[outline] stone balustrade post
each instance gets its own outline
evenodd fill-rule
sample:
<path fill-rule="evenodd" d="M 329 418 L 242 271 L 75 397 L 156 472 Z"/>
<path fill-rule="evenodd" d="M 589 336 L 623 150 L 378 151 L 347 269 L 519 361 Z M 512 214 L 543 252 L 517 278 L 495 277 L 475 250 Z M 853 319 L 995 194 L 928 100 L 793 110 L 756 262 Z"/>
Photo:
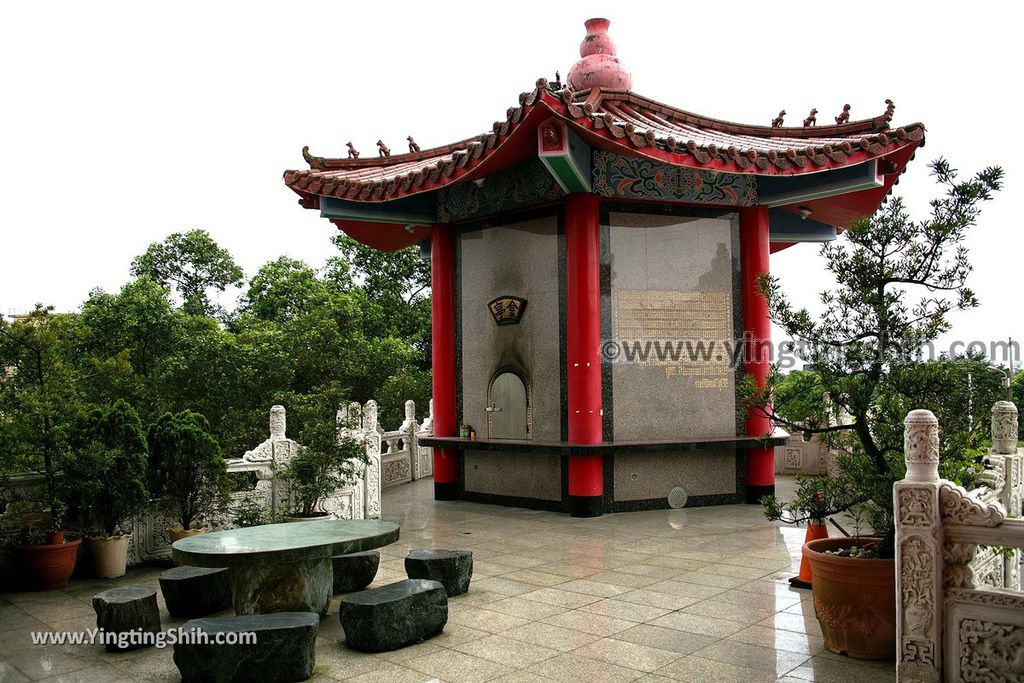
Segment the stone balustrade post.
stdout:
<path fill-rule="evenodd" d="M 940 512 L 939 443 L 939 424 L 933 413 L 927 410 L 913 410 L 907 416 L 905 422 L 904 453 L 907 465 L 906 478 L 894 485 L 894 512 L 896 528 L 897 657 L 897 680 L 916 681 L 941 681 L 942 664 L 943 528 Z"/>
<path fill-rule="evenodd" d="M 430 399 L 428 403 L 428 416 L 421 425 L 421 431 L 429 435 L 433 436 L 434 408 L 433 399 Z"/>
<path fill-rule="evenodd" d="M 367 463 L 365 471 L 364 484 L 365 517 L 369 519 L 379 519 L 381 515 L 381 490 L 382 486 L 381 471 L 381 436 L 382 432 L 378 423 L 378 404 L 372 399 L 365 404 L 363 411 L 362 432 L 366 447 Z"/>
<path fill-rule="evenodd" d="M 993 405 L 991 420 L 992 452 L 998 454 L 1006 454 L 1013 455 L 1017 454 L 1018 430 L 1018 410 L 1014 403 L 1007 401 L 998 401 Z"/>
<path fill-rule="evenodd" d="M 991 420 L 992 452 L 1001 456 L 1003 461 L 1003 484 L 1000 496 L 1000 501 L 1006 509 L 1008 518 L 1020 518 L 1022 513 L 1022 497 L 1024 485 L 1024 458 L 1018 450 L 1018 410 L 1014 403 L 1007 401 L 1000 401 L 995 403 L 992 409 Z M 1003 556 L 1003 587 L 1013 590 L 1021 590 L 1021 549 L 1016 548 Z"/>
<path fill-rule="evenodd" d="M 416 419 L 416 408 L 414 400 L 407 400 L 405 403 L 405 418 L 399 430 L 407 436 L 404 437 L 409 459 L 410 475 L 411 479 L 415 481 L 423 476 L 421 472 L 419 453 L 418 434 L 420 426 Z"/>

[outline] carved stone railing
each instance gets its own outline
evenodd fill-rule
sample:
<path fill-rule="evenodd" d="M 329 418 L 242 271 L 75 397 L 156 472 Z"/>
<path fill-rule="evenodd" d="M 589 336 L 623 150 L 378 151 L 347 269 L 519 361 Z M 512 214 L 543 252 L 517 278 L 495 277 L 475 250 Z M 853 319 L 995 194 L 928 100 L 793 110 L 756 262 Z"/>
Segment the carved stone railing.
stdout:
<path fill-rule="evenodd" d="M 418 445 L 421 438 L 433 435 L 433 404 L 431 400 L 427 418 L 420 424 L 416 419 L 416 407 L 414 401 L 408 400 L 405 404 L 405 419 L 398 429 L 386 432 L 379 425 L 377 403 L 372 400 L 362 407 L 355 403 L 350 404 L 344 411 L 344 418 L 352 424 L 349 431 L 359 435 L 367 441 L 368 454 L 372 453 L 380 458 L 381 486 L 385 488 L 432 476 L 433 472 L 432 448 Z"/>
<path fill-rule="evenodd" d="M 907 681 L 1024 681 L 1024 595 L 1020 591 L 1020 550 L 998 550 L 1024 547 L 1024 520 L 1020 520 L 1022 452 L 1017 448 L 1017 409 L 1011 402 L 997 402 L 992 411 L 993 447 L 985 487 L 970 491 L 938 477 L 939 425 L 931 411 L 916 410 L 907 415 L 905 426 L 906 478 L 895 485 L 898 679 Z"/>

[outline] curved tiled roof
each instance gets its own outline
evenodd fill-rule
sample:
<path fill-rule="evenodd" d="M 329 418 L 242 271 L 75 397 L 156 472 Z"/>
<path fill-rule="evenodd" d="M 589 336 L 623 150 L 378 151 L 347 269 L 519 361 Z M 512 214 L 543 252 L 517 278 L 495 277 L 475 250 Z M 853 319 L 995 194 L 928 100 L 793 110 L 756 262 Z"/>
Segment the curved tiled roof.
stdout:
<path fill-rule="evenodd" d="M 627 91 L 588 90 L 577 93 L 540 79 L 533 91 L 521 94 L 519 106 L 508 109 L 505 120 L 496 122 L 487 133 L 441 147 L 406 154 L 358 159 L 319 158 L 302 149 L 310 170 L 285 171 L 284 182 L 308 203 L 318 194 L 365 202 L 385 201 L 442 187 L 463 178 L 495 156 L 528 120 L 539 123 L 545 112 L 565 120 L 592 145 L 679 165 L 733 173 L 764 175 L 795 175 L 828 170 L 886 156 L 909 145 L 920 146 L 924 141 L 924 125 L 916 123 L 892 129 L 890 125 L 894 108 L 891 101 L 882 116 L 821 127 L 774 127 L 738 124 L 689 113 Z"/>

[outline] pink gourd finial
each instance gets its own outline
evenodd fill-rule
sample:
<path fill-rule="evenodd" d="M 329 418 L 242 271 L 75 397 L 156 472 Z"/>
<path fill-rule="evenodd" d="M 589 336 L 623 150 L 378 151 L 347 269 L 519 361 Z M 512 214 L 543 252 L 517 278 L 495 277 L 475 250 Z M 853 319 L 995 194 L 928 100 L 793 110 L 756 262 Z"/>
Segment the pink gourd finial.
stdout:
<path fill-rule="evenodd" d="M 614 90 L 630 90 L 632 86 L 631 74 L 617 58 L 615 43 L 607 33 L 610 21 L 603 18 L 593 18 L 585 22 L 587 34 L 580 46 L 581 59 L 575 63 L 568 73 L 567 81 L 573 90 L 580 91 L 595 87 Z"/>

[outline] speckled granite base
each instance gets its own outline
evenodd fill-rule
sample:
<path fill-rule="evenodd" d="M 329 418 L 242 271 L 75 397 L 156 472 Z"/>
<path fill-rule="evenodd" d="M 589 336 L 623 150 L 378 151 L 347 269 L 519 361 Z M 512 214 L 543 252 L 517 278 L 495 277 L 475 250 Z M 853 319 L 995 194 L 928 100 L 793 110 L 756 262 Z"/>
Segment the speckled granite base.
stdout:
<path fill-rule="evenodd" d="M 234 609 L 237 615 L 279 612 L 314 612 L 322 615 L 327 613 L 333 587 L 333 569 L 331 557 L 290 563 L 230 568 L 230 577 Z"/>

